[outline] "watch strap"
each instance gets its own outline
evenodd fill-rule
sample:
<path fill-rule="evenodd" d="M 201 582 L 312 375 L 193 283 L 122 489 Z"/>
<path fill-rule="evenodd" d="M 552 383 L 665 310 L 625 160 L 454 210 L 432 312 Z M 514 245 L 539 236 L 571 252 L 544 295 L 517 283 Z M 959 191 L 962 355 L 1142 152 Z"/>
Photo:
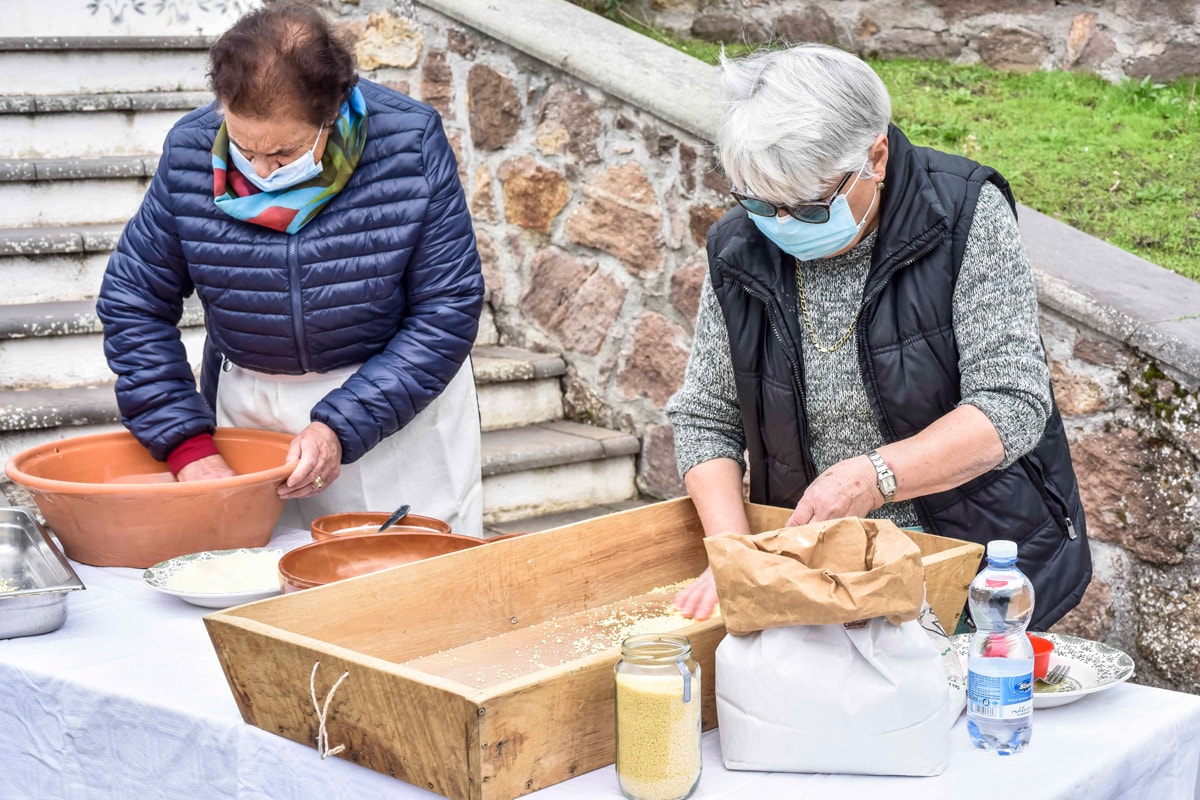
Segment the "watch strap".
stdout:
<path fill-rule="evenodd" d="M 886 502 L 891 502 L 896 492 L 897 484 L 895 475 L 881 455 L 876 451 L 872 450 L 867 455 L 876 469 L 877 475 L 877 487 Z"/>

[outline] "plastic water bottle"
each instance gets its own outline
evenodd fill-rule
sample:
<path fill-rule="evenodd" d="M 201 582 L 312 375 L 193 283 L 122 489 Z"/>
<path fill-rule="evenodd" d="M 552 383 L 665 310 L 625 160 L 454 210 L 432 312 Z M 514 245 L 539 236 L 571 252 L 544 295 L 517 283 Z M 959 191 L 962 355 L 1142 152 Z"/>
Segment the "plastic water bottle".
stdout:
<path fill-rule="evenodd" d="M 1033 703 L 1033 650 L 1025 632 L 1034 608 L 1034 590 L 1028 578 L 1016 567 L 1017 547 L 1014 541 L 996 540 L 987 545 L 987 567 L 976 576 L 969 588 L 969 609 L 976 628 L 970 644 L 968 659 L 968 731 L 975 748 L 1010 755 L 1022 751 L 1031 739 Z"/>

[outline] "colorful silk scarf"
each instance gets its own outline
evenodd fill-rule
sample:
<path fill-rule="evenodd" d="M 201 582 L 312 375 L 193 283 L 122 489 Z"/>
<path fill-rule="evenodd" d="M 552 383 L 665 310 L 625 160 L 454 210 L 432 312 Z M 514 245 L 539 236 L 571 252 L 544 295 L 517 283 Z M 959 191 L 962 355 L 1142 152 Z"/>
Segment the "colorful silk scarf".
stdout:
<path fill-rule="evenodd" d="M 331 128 L 321 161 L 323 171 L 311 180 L 278 192 L 264 192 L 245 178 L 229 160 L 229 141 L 225 122 L 219 128 L 212 149 L 214 180 L 214 199 L 217 207 L 233 218 L 293 235 L 315 217 L 322 207 L 332 199 L 348 182 L 362 154 L 366 139 L 367 104 L 360 90 L 356 85 L 347 101 L 342 104 L 338 118 Z"/>

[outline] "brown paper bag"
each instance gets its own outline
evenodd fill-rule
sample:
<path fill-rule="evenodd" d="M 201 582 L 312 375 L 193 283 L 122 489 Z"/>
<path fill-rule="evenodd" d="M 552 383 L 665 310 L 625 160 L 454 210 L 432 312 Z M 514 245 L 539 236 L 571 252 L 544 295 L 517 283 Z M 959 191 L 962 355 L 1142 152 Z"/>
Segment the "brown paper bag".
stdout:
<path fill-rule="evenodd" d="M 721 534 L 706 538 L 705 544 L 715 580 L 724 625 L 730 633 L 745 634 L 770 628 L 798 625 L 838 624 L 881 617 L 896 625 L 919 617 L 924 593 L 924 574 L 919 547 L 889 520 L 846 518 L 751 535 Z"/>

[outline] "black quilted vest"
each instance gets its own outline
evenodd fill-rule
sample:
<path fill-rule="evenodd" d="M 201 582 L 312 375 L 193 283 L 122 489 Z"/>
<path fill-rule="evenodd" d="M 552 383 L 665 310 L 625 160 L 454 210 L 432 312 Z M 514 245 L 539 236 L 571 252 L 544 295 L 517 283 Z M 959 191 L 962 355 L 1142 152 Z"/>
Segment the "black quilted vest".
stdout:
<path fill-rule="evenodd" d="M 886 443 L 911 437 L 954 408 L 961 397 L 958 353 L 952 319 L 953 293 L 980 188 L 985 180 L 994 183 L 1016 209 L 1006 181 L 995 171 L 964 158 L 913 146 L 897 128 L 889 128 L 889 157 L 878 233 L 857 327 L 858 352 L 864 384 Z M 710 229 L 708 247 L 711 280 L 727 324 L 738 396 L 748 446 L 751 501 L 793 508 L 816 475 L 811 456 L 805 407 L 804 373 L 794 260 L 761 235 L 739 206 Z M 1019 566 L 1035 584 L 1036 603 L 1032 629 L 1044 630 L 1078 604 L 1092 574 L 1083 511 L 1061 416 L 1055 406 L 1039 444 L 1009 468 L 987 473 L 955 489 L 913 500 L 918 517 L 926 532 L 983 543 L 1002 538 L 1019 542 Z"/>

